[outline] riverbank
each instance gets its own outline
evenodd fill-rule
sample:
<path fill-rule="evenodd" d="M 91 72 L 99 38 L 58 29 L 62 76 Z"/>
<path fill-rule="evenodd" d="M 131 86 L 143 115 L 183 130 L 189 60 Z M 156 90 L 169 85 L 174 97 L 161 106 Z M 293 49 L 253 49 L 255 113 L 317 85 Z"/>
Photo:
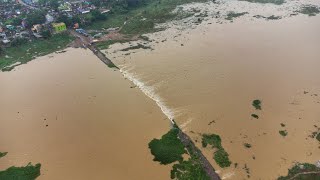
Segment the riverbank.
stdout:
<path fill-rule="evenodd" d="M 73 37 L 66 33 L 62 33 L 64 34 L 58 34 L 53 36 L 48 39 L 35 39 L 31 41 L 33 42 L 21 42 L 21 44 L 7 48 L 5 48 L 3 54 L 1 54 L 0 59 L 0 70 L 3 71 L 9 71 L 13 69 L 14 69 L 14 67 L 19 65 L 24 64 L 38 57 L 46 55 L 55 52 L 59 50 L 65 49 L 67 45 L 71 43 L 74 39 Z"/>

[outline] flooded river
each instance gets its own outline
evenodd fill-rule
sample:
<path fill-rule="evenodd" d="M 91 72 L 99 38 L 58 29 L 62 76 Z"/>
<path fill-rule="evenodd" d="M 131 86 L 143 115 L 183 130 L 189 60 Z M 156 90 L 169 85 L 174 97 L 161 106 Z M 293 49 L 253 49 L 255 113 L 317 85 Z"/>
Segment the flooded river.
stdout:
<path fill-rule="evenodd" d="M 173 25 L 164 31 L 147 36 L 152 40 L 146 44 L 153 49 L 142 49 L 126 52 L 120 50 L 130 44 L 117 44 L 107 51 L 107 56 L 121 68 L 121 72 L 109 69 L 88 50 L 68 49 L 66 53 L 49 55 L 18 67 L 13 72 L 0 72 L 0 151 L 10 153 L 0 160 L 0 168 L 5 169 L 11 166 L 24 166 L 29 162 L 42 164 L 40 179 L 107 179 L 170 179 L 170 166 L 161 166 L 154 162 L 147 143 L 154 138 L 158 138 L 169 130 L 170 124 L 169 118 L 174 118 L 180 127 L 193 139 L 197 146 L 201 148 L 201 133 L 213 133 L 221 136 L 223 146 L 228 153 L 233 164 L 228 168 L 220 169 L 213 159 L 213 150 L 209 148 L 202 148 L 204 154 L 218 171 L 223 179 L 253 179 L 270 180 L 286 174 L 288 169 L 296 162 L 305 162 L 314 163 L 320 159 L 319 141 L 310 137 L 320 126 L 320 16 L 310 17 L 298 15 L 293 17 L 288 17 L 275 21 L 247 18 L 240 18 L 231 22 L 219 22 L 215 19 L 208 18 L 198 25 L 186 28 Z M 262 100 L 262 110 L 257 110 L 251 105 L 254 99 Z M 279 134 L 282 130 L 289 133 L 284 137 Z M 257 114 L 259 119 L 252 118 L 251 114 Z M 253 147 L 245 148 L 244 143 L 248 143 Z"/>
<path fill-rule="evenodd" d="M 8 152 L 7 156 L 0 159 L 0 169 L 3 170 L 11 166 L 25 166 L 29 162 L 42 164 L 40 180 L 69 179 L 85 180 L 92 179 L 98 180 L 103 179 L 156 179 L 163 180 L 169 177 L 170 167 L 158 165 L 152 161 L 153 158 L 148 148 L 148 144 L 152 139 L 161 137 L 170 127 L 169 122 L 154 102 L 146 96 L 138 89 L 132 87 L 130 81 L 124 79 L 119 71 L 114 71 L 106 66 L 88 50 L 74 49 L 68 49 L 66 53 L 60 54 L 55 54 L 39 58 L 25 65 L 17 67 L 13 72 L 0 72 L 0 152 Z"/>
<path fill-rule="evenodd" d="M 222 177 L 233 179 L 247 179 L 248 175 L 253 179 L 269 180 L 286 174 L 288 169 L 296 162 L 304 162 L 315 163 L 320 157 L 319 142 L 309 137 L 320 125 L 320 35 L 320 17 L 299 16 L 273 21 L 257 20 L 253 21 L 240 19 L 231 23 L 218 24 L 209 20 L 193 29 L 180 30 L 176 28 L 170 28 L 165 31 L 150 35 L 152 50 L 137 50 L 133 52 L 116 51 L 128 45 L 115 45 L 107 52 L 123 70 L 129 76 L 136 81 L 144 82 L 143 90 L 152 89 L 151 93 L 161 98 L 163 109 L 168 109 L 167 114 L 172 115 L 180 126 L 197 142 L 198 147 L 201 147 L 201 137 L 198 133 L 212 133 L 219 134 L 222 139 L 222 144 L 230 155 L 231 162 L 238 164 L 237 168 L 232 167 L 224 169 L 218 168 L 213 159 L 213 150 L 208 148 L 203 150 L 206 156 L 219 171 Z M 254 99 L 260 99 L 262 103 L 262 110 L 255 110 L 251 104 Z M 279 134 L 279 130 L 286 130 L 288 134 L 285 138 Z M 252 148 L 245 148 L 244 143 L 252 144 Z M 259 119 L 252 118 L 250 114 L 258 114 Z M 249 173 L 246 172 L 245 167 L 249 168 Z"/>

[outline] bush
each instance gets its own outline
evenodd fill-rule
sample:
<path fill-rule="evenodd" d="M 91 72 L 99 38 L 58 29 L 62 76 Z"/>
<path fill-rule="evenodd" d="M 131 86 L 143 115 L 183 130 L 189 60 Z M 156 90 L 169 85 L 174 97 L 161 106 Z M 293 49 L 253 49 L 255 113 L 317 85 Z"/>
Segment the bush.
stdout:
<path fill-rule="evenodd" d="M 279 131 L 279 134 L 283 136 L 283 137 L 287 136 L 288 132 L 286 130 L 283 130 Z"/>
<path fill-rule="evenodd" d="M 0 152 L 0 158 L 6 156 L 7 152 Z"/>
<path fill-rule="evenodd" d="M 228 167 L 231 165 L 231 161 L 230 161 L 228 156 L 229 156 L 227 152 L 226 152 L 222 146 L 221 141 L 221 139 L 219 135 L 213 134 L 207 135 L 209 134 L 203 134 L 202 137 L 202 145 L 203 147 L 207 147 L 208 144 L 212 146 L 212 148 L 216 148 L 218 150 L 214 152 L 214 157 L 213 157 L 215 161 L 221 168 Z"/>
<path fill-rule="evenodd" d="M 251 114 L 252 117 L 258 119 L 259 119 L 259 116 L 256 114 Z"/>
<path fill-rule="evenodd" d="M 257 110 L 261 110 L 261 101 L 257 99 L 258 100 L 254 100 L 252 103 L 252 104 L 255 108 Z"/>

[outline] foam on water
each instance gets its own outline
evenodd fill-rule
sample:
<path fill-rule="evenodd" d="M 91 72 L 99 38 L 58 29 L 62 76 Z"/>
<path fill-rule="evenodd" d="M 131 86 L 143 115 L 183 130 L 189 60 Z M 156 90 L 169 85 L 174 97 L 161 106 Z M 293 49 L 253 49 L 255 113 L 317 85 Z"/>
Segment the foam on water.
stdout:
<path fill-rule="evenodd" d="M 137 86 L 143 93 L 156 102 L 156 103 L 160 108 L 162 112 L 166 115 L 173 125 L 174 123 L 174 111 L 167 107 L 162 99 L 159 95 L 155 93 L 155 91 L 154 87 L 150 86 L 148 86 L 138 78 L 133 75 L 134 74 L 127 72 L 129 71 L 123 70 L 121 67 L 120 71 L 123 75 L 123 76 L 129 80 Z"/>

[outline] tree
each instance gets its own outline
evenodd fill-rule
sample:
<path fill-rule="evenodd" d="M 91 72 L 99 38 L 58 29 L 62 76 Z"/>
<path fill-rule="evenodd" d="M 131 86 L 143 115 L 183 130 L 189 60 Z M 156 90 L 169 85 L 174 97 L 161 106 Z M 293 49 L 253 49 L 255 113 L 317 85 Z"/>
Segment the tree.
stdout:
<path fill-rule="evenodd" d="M 91 12 L 92 16 L 93 20 L 92 18 L 93 21 L 100 20 L 105 20 L 107 18 L 105 14 L 103 14 L 98 10 L 94 10 Z"/>
<path fill-rule="evenodd" d="M 40 10 L 36 11 L 35 11 L 27 15 L 26 20 L 29 27 L 31 27 L 33 25 L 37 24 L 41 24 L 45 23 L 46 19 L 45 14 L 43 11 L 38 11 Z"/>
<path fill-rule="evenodd" d="M 51 33 L 49 29 L 47 28 L 46 28 L 42 30 L 40 34 L 42 34 L 40 35 L 44 37 L 42 38 L 47 38 L 51 37 Z"/>
<path fill-rule="evenodd" d="M 101 1 L 99 0 L 91 0 L 92 4 L 98 7 L 101 5 Z"/>
<path fill-rule="evenodd" d="M 67 25 L 65 26 L 69 26 L 67 27 L 71 26 L 73 24 L 72 19 L 73 18 L 71 18 L 66 15 L 63 14 L 61 15 L 57 18 L 57 22 L 63 22 Z"/>

